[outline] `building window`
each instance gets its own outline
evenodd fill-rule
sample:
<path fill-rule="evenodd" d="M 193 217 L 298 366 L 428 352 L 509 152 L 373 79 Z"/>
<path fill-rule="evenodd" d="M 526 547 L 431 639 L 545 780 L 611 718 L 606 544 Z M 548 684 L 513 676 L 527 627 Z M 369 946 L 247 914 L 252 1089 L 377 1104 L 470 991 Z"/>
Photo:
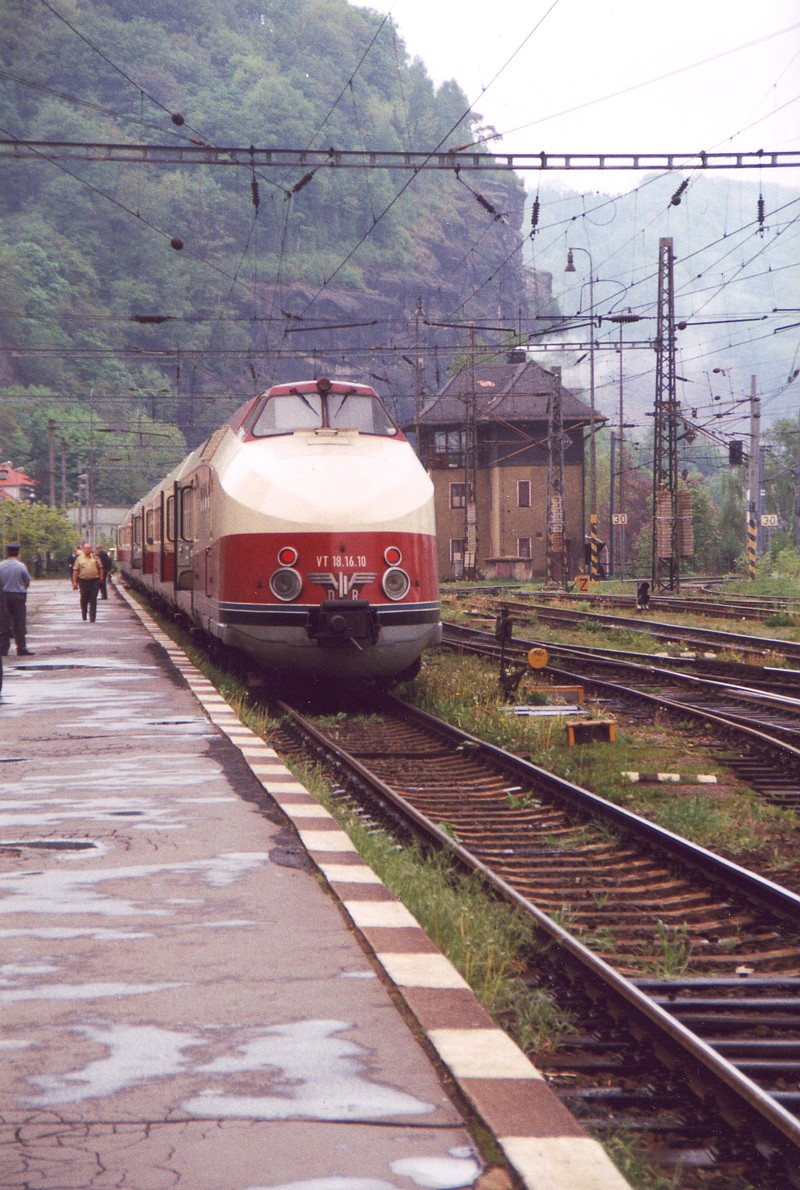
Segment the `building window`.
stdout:
<path fill-rule="evenodd" d="M 466 506 L 466 497 L 467 487 L 465 483 L 451 483 L 449 486 L 449 507 L 452 509 L 464 509 Z"/>
<path fill-rule="evenodd" d="M 529 480 L 519 480 L 517 483 L 517 503 L 519 508 L 531 508 L 531 484 Z"/>
<path fill-rule="evenodd" d="M 463 444 L 463 436 L 460 430 L 454 431 L 435 431 L 433 446 L 434 450 L 433 465 L 437 467 L 455 467 L 464 465 Z"/>
<path fill-rule="evenodd" d="M 449 558 L 451 563 L 463 563 L 466 545 L 465 539 L 450 539 L 449 544 Z"/>
<path fill-rule="evenodd" d="M 530 559 L 531 557 L 531 538 L 529 537 L 517 538 L 517 556 L 521 558 Z"/>

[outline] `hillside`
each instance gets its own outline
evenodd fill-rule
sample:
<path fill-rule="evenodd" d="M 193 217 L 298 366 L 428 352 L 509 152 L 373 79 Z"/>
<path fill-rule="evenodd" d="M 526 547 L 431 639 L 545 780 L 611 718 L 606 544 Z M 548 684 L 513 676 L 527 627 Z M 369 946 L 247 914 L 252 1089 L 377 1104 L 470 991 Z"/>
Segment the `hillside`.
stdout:
<path fill-rule="evenodd" d="M 517 175 L 320 168 L 313 170 L 111 163 L 95 160 L 48 160 L 38 153 L 2 164 L 0 275 L 0 452 L 44 483 L 47 466 L 47 423 L 55 420 L 71 497 L 80 471 L 91 465 L 98 499 L 115 504 L 135 498 L 184 448 L 199 441 L 256 387 L 323 368 L 376 383 L 405 417 L 417 388 L 432 392 L 452 362 L 452 346 L 464 342 L 463 321 L 512 325 L 532 308 L 551 308 L 545 278 L 524 267 L 519 249 L 525 194 Z M 239 0 L 201 0 L 188 6 L 175 0 L 78 0 L 55 11 L 45 4 L 34 13 L 28 0 L 7 0 L 2 40 L 0 136 L 19 141 L 400 150 L 457 146 L 480 139 L 480 116 L 467 114 L 467 99 L 454 82 L 436 88 L 384 18 L 340 0 L 265 0 L 256 8 Z"/>

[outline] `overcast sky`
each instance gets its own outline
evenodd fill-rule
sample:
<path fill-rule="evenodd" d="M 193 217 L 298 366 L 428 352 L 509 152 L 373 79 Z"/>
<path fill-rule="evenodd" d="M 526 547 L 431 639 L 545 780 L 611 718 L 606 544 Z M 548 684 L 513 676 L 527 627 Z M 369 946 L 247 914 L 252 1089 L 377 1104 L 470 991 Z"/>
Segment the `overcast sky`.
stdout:
<path fill-rule="evenodd" d="M 672 0 L 665 6 L 650 0 L 409 0 L 377 0 L 366 7 L 390 14 L 412 57 L 420 56 L 435 84 L 454 77 L 474 107 L 504 138 L 494 145 L 504 152 L 681 152 L 770 149 L 800 151 L 800 8 L 795 0 Z"/>

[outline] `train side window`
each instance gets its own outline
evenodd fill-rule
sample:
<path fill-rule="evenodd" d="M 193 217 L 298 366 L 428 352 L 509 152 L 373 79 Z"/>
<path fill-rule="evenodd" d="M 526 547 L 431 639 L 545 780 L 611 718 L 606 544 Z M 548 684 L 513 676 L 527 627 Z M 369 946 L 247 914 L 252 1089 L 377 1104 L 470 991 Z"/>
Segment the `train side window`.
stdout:
<path fill-rule="evenodd" d="M 145 517 L 145 540 L 148 545 L 152 545 L 154 541 L 154 511 L 152 508 L 146 510 Z"/>
<path fill-rule="evenodd" d="M 370 395 L 349 393 L 341 394 L 329 393 L 327 397 L 327 415 L 329 427 L 335 429 L 354 429 L 363 433 L 387 436 L 396 436 L 397 429 L 380 401 Z"/>
<path fill-rule="evenodd" d="M 138 516 L 133 517 L 133 543 L 136 545 L 141 545 L 142 537 L 142 518 Z"/>
<path fill-rule="evenodd" d="M 318 393 L 294 393 L 270 397 L 265 403 L 253 424 L 251 433 L 256 437 L 285 434 L 304 429 L 318 429 L 322 427 L 322 401 Z"/>
<path fill-rule="evenodd" d="M 531 508 L 531 484 L 529 480 L 519 480 L 517 483 L 517 497 L 518 507 L 523 508 Z"/>
<path fill-rule="evenodd" d="M 169 496 L 166 502 L 166 539 L 172 543 L 175 539 L 175 500 L 174 496 Z"/>
<path fill-rule="evenodd" d="M 194 491 L 193 487 L 187 487 L 182 489 L 180 494 L 181 502 L 181 538 L 185 541 L 194 541 L 194 505 L 193 501 Z"/>

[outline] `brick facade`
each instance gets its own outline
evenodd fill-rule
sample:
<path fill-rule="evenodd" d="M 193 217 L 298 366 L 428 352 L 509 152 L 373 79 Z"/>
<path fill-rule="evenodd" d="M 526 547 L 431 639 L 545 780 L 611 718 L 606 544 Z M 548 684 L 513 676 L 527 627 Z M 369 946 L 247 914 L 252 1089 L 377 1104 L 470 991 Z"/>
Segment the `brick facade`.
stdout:
<path fill-rule="evenodd" d="M 434 483 L 440 578 L 447 581 L 463 574 L 464 545 L 467 535 L 467 473 L 474 474 L 478 571 L 487 576 L 544 577 L 546 573 L 546 522 L 548 458 L 548 414 L 556 377 L 530 360 L 512 358 L 511 362 L 483 364 L 461 370 L 422 410 L 419 420 L 419 453 Z M 563 486 L 567 548 L 567 574 L 571 577 L 583 568 L 584 510 L 584 436 L 588 433 L 589 408 L 572 393 L 561 388 L 564 438 Z M 468 420 L 471 416 L 474 429 L 474 472 L 468 464 Z"/>

